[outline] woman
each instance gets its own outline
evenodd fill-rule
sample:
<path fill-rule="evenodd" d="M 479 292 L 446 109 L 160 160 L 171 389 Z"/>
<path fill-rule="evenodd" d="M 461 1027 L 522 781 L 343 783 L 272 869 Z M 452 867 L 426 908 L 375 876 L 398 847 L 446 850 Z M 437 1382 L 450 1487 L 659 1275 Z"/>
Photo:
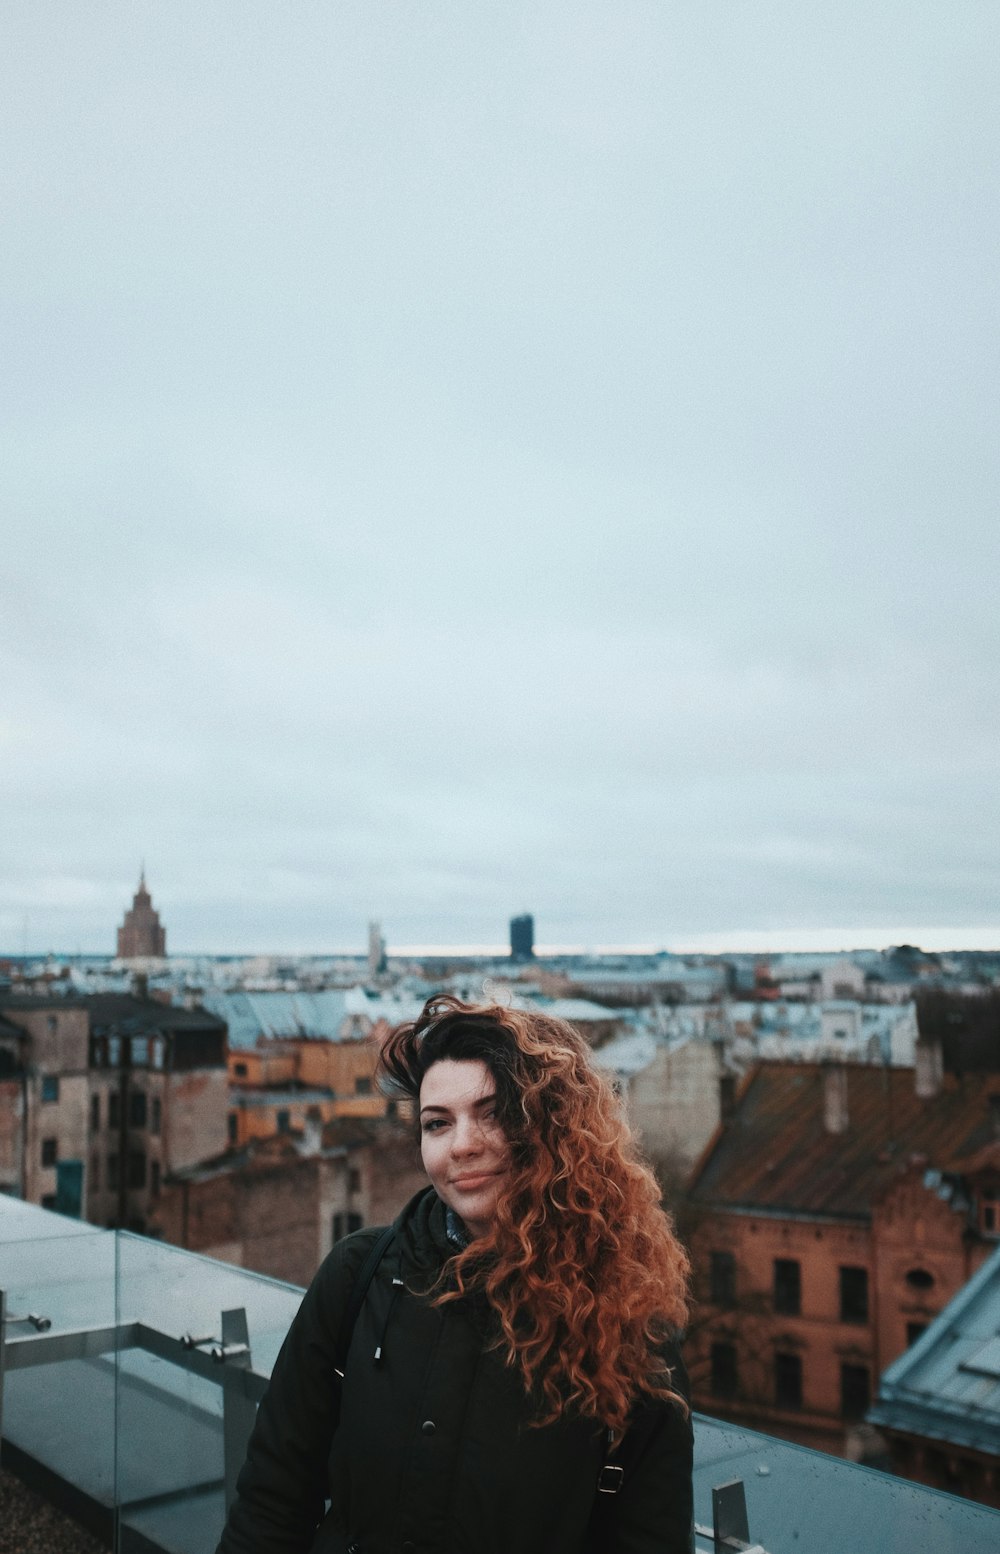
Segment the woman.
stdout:
<path fill-rule="evenodd" d="M 389 1037 L 380 1055 L 383 1078 L 417 1105 L 422 1158 L 432 1186 L 409 1204 L 372 1254 L 378 1231 L 362 1230 L 337 1244 L 312 1282 L 282 1350 L 260 1408 L 220 1554 L 539 1554 L 687 1554 L 691 1546 L 691 1425 L 675 1336 L 685 1321 L 688 1262 L 662 1209 L 653 1174 L 636 1159 L 617 1101 L 573 1028 L 547 1015 L 441 996 Z"/>

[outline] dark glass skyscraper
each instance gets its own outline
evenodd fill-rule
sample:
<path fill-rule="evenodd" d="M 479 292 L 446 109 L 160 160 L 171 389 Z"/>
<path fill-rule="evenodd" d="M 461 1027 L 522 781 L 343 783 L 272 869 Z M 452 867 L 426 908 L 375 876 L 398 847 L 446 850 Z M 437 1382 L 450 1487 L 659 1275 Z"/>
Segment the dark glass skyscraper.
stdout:
<path fill-rule="evenodd" d="M 532 959 L 534 955 L 534 922 L 532 914 L 524 914 L 510 919 L 510 952 L 512 960 L 523 961 Z"/>

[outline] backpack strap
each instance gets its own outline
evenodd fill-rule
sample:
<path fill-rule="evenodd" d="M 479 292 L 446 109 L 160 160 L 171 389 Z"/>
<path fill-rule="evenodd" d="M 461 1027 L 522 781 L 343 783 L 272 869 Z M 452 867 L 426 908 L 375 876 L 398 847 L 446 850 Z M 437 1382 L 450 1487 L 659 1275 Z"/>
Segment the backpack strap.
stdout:
<path fill-rule="evenodd" d="M 337 1375 L 343 1379 L 346 1360 L 355 1324 L 362 1308 L 369 1287 L 380 1263 L 395 1235 L 395 1227 L 391 1225 L 381 1231 L 374 1243 L 354 1282 L 346 1309 L 338 1332 L 335 1350 L 335 1368 Z"/>

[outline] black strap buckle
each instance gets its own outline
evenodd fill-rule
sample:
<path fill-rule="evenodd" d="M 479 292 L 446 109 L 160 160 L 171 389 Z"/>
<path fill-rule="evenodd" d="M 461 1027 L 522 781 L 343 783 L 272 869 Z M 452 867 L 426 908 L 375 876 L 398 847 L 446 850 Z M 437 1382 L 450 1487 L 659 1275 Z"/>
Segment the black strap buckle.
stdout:
<path fill-rule="evenodd" d="M 618 1493 L 622 1489 L 624 1478 L 624 1470 L 620 1465 L 605 1463 L 600 1472 L 597 1485 L 598 1492 L 613 1495 Z"/>

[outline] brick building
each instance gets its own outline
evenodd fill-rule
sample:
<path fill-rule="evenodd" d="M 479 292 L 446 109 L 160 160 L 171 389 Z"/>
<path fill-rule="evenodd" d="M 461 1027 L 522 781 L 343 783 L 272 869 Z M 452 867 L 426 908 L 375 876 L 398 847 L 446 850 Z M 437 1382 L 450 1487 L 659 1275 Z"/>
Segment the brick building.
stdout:
<path fill-rule="evenodd" d="M 123 960 L 148 959 L 158 959 L 166 956 L 166 933 L 153 906 L 146 884 L 143 870 L 131 907 L 127 910 L 122 924 L 117 933 L 117 957 Z"/>
<path fill-rule="evenodd" d="M 414 1193 L 426 1184 L 412 1127 L 390 1120 L 341 1119 L 322 1127 L 314 1117 L 300 1135 L 287 1133 L 253 1141 L 203 1164 L 178 1172 L 166 1182 L 156 1211 L 156 1230 L 166 1241 L 297 1284 L 307 1284 L 322 1258 L 342 1236 L 367 1225 L 389 1223 Z"/>
<path fill-rule="evenodd" d="M 276 1133 L 302 1130 L 310 1118 L 317 1116 L 324 1123 L 343 1116 L 374 1118 L 396 1115 L 397 1103 L 379 1093 L 375 1079 L 379 1031 L 373 1035 L 332 1041 L 310 1036 L 259 1041 L 256 1047 L 231 1049 L 228 1062 L 230 1089 L 228 1124 L 228 1143 L 236 1146 Z"/>
<path fill-rule="evenodd" d="M 131 995 L 95 995 L 72 999 L 17 998 L 0 1001 L 0 1091 L 10 1096 L 0 1124 L 0 1189 L 95 1224 L 145 1230 L 164 1175 L 216 1154 L 225 1147 L 228 1097 L 224 1023 L 202 1010 L 182 1010 Z"/>
<path fill-rule="evenodd" d="M 906 1349 L 988 1256 L 1000 1234 L 1000 1081 L 942 1075 L 939 1048 L 920 1045 L 916 1070 L 856 1065 L 764 1064 L 747 1076 L 734 1108 L 693 1173 L 686 1208 L 698 1303 L 687 1347 L 696 1407 L 827 1451 L 860 1455 L 865 1433 L 858 1430 L 883 1369 Z"/>

